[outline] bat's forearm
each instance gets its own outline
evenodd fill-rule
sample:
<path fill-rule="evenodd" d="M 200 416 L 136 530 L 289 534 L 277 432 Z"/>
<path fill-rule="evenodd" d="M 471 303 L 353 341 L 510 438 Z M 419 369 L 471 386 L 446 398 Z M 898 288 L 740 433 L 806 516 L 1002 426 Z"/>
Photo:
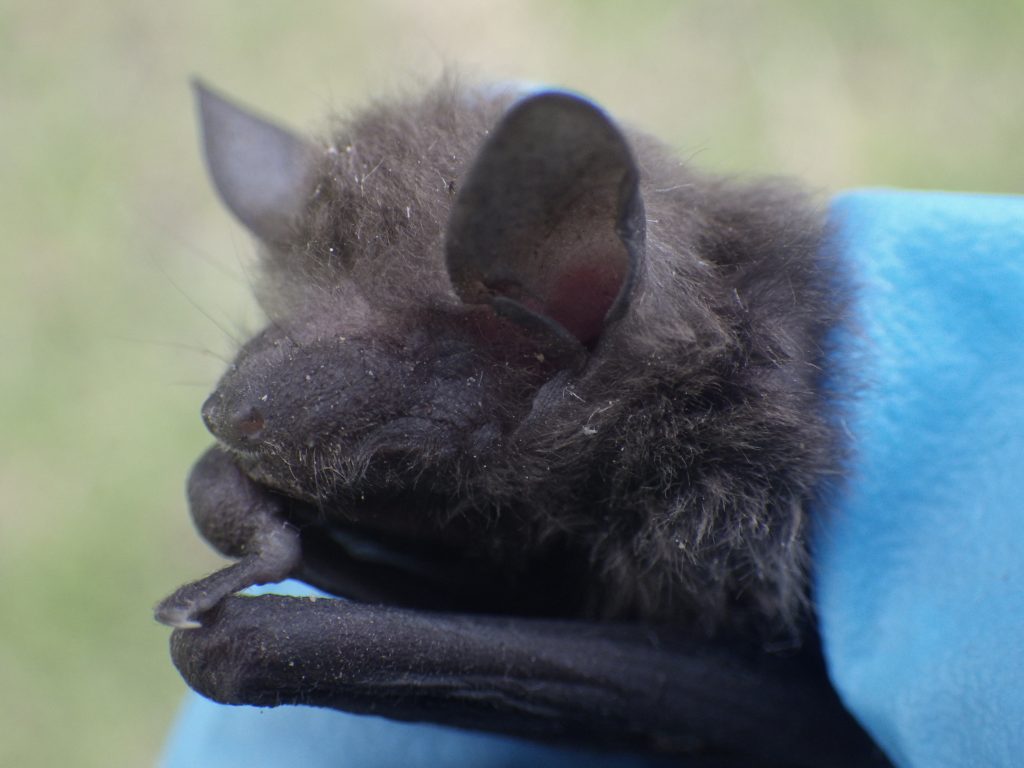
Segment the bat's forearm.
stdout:
<path fill-rule="evenodd" d="M 203 628 L 175 632 L 171 642 L 175 662 L 191 685 L 205 695 L 226 703 L 271 706 L 288 703 L 310 704 L 407 720 L 426 720 L 529 737 L 675 753 L 770 759 L 796 765 L 864 765 L 869 744 L 819 678 L 804 671 L 808 663 L 799 657 L 783 659 L 752 653 L 746 656 L 646 627 L 426 613 L 332 600 L 267 596 L 226 599 Z"/>

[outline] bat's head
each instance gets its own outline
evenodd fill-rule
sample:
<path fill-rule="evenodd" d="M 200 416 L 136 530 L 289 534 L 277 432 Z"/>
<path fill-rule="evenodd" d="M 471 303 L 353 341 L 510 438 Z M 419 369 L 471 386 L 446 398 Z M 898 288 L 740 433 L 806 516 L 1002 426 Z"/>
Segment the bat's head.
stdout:
<path fill-rule="evenodd" d="M 562 613 L 678 619 L 684 613 L 721 621 L 741 600 L 769 618 L 795 616 L 802 604 L 805 508 L 835 467 L 836 443 L 822 381 L 827 335 L 840 316 L 820 214 L 801 191 L 775 183 L 740 184 L 696 175 L 640 133 L 624 133 L 599 107 L 567 92 L 515 93 L 464 89 L 446 83 L 421 97 L 373 107 L 354 119 L 334 124 L 323 139 L 301 137 L 197 85 L 196 89 L 209 173 L 223 202 L 261 244 L 259 297 L 270 323 L 243 347 L 202 410 L 210 429 L 247 477 L 293 506 L 293 515 L 328 538 L 362 536 L 360 556 L 393 558 L 397 549 L 474 560 L 501 574 L 548 573 L 550 578 L 515 580 L 528 610 L 555 584 L 576 584 L 577 606 Z M 407 575 L 409 584 L 423 576 L 420 555 Z"/>
<path fill-rule="evenodd" d="M 489 528 L 497 509 L 544 503 L 543 492 L 528 500 L 520 482 L 538 460 L 537 432 L 548 434 L 558 408 L 580 409 L 571 383 L 591 372 L 633 301 L 644 248 L 644 212 L 638 189 L 638 169 L 625 137 L 602 110 L 577 96 L 551 91 L 522 98 L 441 89 L 404 112 L 381 108 L 338 128 L 324 142 L 301 137 L 196 85 L 208 169 L 223 203 L 261 243 L 263 278 L 258 291 L 271 323 L 244 346 L 202 409 L 209 429 L 254 480 L 340 519 L 366 520 L 387 531 L 423 534 L 422 516 L 448 522 L 474 509 Z M 570 432 L 586 437 L 586 425 L 576 413 Z M 572 479 L 553 477 L 551 487 L 566 486 Z"/>

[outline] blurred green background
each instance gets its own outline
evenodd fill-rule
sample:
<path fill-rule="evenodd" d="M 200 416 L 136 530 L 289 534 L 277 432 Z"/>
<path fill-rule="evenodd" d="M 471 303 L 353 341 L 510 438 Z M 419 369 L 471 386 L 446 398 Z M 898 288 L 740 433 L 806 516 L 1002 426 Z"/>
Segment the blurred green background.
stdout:
<path fill-rule="evenodd" d="M 199 160 L 187 78 L 194 73 L 300 128 L 317 128 L 322 114 L 431 79 L 448 65 L 482 78 L 521 79 L 565 85 L 592 95 L 614 112 L 670 141 L 698 165 L 729 172 L 793 174 L 828 192 L 866 184 L 1021 193 L 1024 189 L 1024 2 L 914 0 L 910 2 L 491 2 L 283 2 L 279 0 L 80 3 L 2 0 L 0 7 L 0 585 L 0 766 L 137 766 L 152 764 L 184 688 L 167 657 L 167 630 L 150 620 L 150 606 L 170 589 L 220 563 L 191 530 L 181 488 L 188 466 L 208 441 L 198 417 L 199 405 L 240 338 L 260 324 L 246 291 L 251 242 L 217 206 Z"/>

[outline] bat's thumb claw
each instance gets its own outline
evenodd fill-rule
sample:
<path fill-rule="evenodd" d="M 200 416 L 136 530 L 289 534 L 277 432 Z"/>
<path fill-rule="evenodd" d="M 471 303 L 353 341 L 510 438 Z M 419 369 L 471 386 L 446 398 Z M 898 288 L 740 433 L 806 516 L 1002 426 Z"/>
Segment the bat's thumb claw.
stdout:
<path fill-rule="evenodd" d="M 173 595 L 162 602 L 154 609 L 154 617 L 158 622 L 176 629 L 194 629 L 202 626 L 201 622 L 196 618 L 196 605 L 181 604 L 173 599 L 177 596 Z"/>

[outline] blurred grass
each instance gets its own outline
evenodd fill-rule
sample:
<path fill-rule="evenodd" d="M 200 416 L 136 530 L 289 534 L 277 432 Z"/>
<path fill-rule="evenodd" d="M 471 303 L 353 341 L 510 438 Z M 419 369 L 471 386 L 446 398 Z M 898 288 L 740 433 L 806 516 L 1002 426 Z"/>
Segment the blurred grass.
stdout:
<path fill-rule="evenodd" d="M 1024 67 L 1024 2 L 833 2 L 452 2 L 441 5 L 399 0 L 370 4 L 265 0 L 208 5 L 198 2 L 4 3 L 0 3 L 0 336 L 0 584 L 0 766 L 133 766 L 151 764 L 184 688 L 166 657 L 166 631 L 149 619 L 150 606 L 169 589 L 218 563 L 191 530 L 180 489 L 189 464 L 207 442 L 196 411 L 238 338 L 259 324 L 246 291 L 247 239 L 216 206 L 198 159 L 187 79 L 193 72 L 300 127 L 315 127 L 321 114 L 431 77 L 451 63 L 479 76 L 559 83 L 589 93 L 615 112 L 669 140 L 701 165 L 729 172 L 793 173 L 827 190 L 868 184 L 1010 192 L 1024 192 L 1024 116 L 1020 80 Z"/>

